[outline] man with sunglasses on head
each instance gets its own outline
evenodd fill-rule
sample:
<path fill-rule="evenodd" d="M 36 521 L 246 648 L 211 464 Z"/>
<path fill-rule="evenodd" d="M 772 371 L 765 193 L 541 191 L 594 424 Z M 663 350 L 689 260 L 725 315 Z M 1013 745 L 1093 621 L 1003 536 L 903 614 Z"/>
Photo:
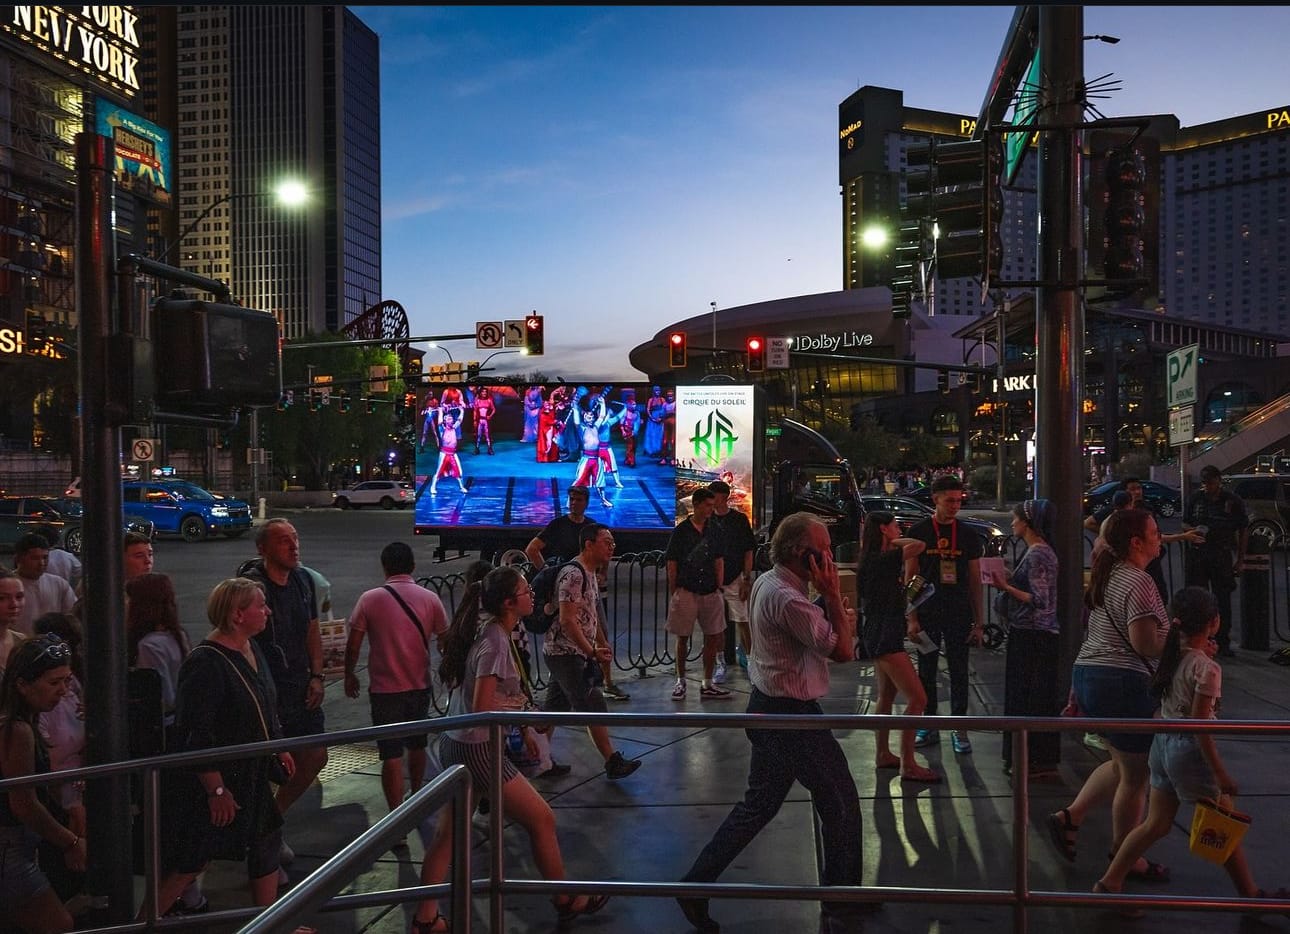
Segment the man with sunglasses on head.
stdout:
<path fill-rule="evenodd" d="M 298 533 L 288 520 L 273 517 L 257 530 L 256 545 L 262 560 L 244 571 L 242 575 L 263 585 L 270 615 L 264 630 L 255 637 L 268 662 L 277 690 L 279 720 L 285 738 L 315 735 L 324 733 L 322 646 L 313 578 L 301 567 Z M 276 801 L 282 814 L 306 791 L 328 760 L 326 745 L 295 750 L 295 773 L 277 790 Z M 289 863 L 295 856 L 284 840 L 282 847 L 283 863 Z"/>

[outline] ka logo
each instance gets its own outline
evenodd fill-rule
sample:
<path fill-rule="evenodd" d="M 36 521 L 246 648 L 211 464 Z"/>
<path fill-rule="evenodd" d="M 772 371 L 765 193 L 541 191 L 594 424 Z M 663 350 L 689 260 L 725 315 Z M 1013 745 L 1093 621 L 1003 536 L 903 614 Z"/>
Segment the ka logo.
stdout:
<path fill-rule="evenodd" d="M 701 419 L 695 423 L 695 432 L 691 439 L 695 457 L 716 466 L 732 453 L 738 437 L 733 434 L 733 423 L 716 408 L 707 415 L 706 419 Z"/>

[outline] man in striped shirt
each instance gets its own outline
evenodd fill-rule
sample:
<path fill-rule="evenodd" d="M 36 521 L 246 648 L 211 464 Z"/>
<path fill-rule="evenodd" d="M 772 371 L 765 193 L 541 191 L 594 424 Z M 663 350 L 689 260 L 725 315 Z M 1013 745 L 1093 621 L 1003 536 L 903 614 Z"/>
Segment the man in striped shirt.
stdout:
<path fill-rule="evenodd" d="M 749 616 L 756 653 L 750 658 L 749 677 L 753 687 L 747 713 L 821 715 L 818 699 L 829 691 L 828 661 L 847 662 L 854 657 L 856 614 L 841 599 L 837 570 L 831 557 L 828 527 L 808 513 L 795 513 L 782 520 L 769 546 L 774 567 L 755 581 L 750 594 Z M 808 790 L 820 819 L 824 850 L 823 883 L 830 885 L 861 884 L 861 818 L 857 791 L 841 746 L 828 730 L 746 730 L 752 749 L 747 790 L 682 879 L 686 882 L 714 882 L 778 812 L 795 780 Z M 858 929 L 856 905 L 825 901 L 821 907 L 821 933 Z M 682 897 L 677 900 L 686 918 L 701 932 L 712 934 L 720 929 L 708 912 L 708 899 Z M 823 610 L 808 598 L 808 584 L 813 584 L 823 598 Z"/>

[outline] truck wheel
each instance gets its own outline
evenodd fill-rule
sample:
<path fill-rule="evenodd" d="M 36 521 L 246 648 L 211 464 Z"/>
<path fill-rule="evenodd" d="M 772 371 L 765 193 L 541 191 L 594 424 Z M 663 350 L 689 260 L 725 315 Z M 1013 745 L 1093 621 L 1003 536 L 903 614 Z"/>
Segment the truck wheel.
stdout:
<path fill-rule="evenodd" d="M 386 510 L 390 510 L 394 508 L 395 502 L 390 496 L 383 496 L 380 501 L 380 506 Z"/>
<path fill-rule="evenodd" d="M 1174 516 L 1177 512 L 1177 508 L 1172 500 L 1165 499 L 1161 502 L 1159 508 L 1160 515 L 1167 518 Z"/>
<path fill-rule="evenodd" d="M 334 505 L 342 510 L 350 508 L 350 501 L 345 497 L 339 496 L 334 500 Z"/>
<path fill-rule="evenodd" d="M 200 516 L 190 515 L 183 518 L 180 525 L 180 534 L 186 542 L 198 542 L 206 538 L 207 531 L 205 522 Z"/>

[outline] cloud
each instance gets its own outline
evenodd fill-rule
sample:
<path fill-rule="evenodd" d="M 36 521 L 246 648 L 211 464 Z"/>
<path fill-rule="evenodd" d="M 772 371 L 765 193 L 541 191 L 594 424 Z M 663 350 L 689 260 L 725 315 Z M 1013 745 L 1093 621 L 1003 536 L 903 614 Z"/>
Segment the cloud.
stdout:
<path fill-rule="evenodd" d="M 393 201 L 384 201 L 382 205 L 382 218 L 383 222 L 397 221 L 439 212 L 443 210 L 452 203 L 452 199 L 445 195 L 439 194 L 409 199 L 403 197 Z"/>
<path fill-rule="evenodd" d="M 492 70 L 477 69 L 470 78 L 457 81 L 450 88 L 451 93 L 458 98 L 476 97 L 502 87 L 511 86 L 539 76 L 567 70 L 574 61 L 593 51 L 601 36 L 616 19 L 611 15 L 603 15 L 578 24 L 571 37 L 553 45 L 542 54 L 516 57 L 508 60 L 499 60 Z"/>

